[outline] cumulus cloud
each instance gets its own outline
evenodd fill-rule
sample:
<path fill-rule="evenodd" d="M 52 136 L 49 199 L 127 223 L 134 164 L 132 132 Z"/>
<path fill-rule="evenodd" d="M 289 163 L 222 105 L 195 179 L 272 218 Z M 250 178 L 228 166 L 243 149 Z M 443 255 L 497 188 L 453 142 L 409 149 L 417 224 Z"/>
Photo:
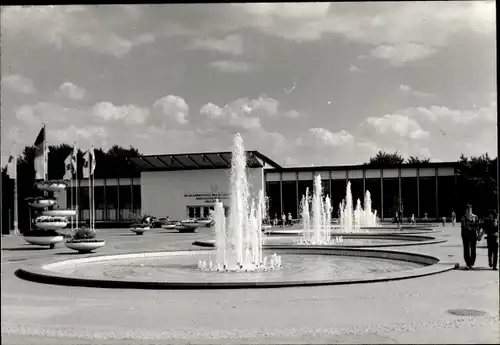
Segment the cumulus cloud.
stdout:
<path fill-rule="evenodd" d="M 212 68 L 219 70 L 219 71 L 229 73 L 246 72 L 250 71 L 252 69 L 250 65 L 248 63 L 239 61 L 225 60 L 216 60 L 218 61 L 214 61 L 209 64 Z"/>
<path fill-rule="evenodd" d="M 169 95 L 159 99 L 154 103 L 153 107 L 161 110 L 162 115 L 167 119 L 175 122 L 179 124 L 184 125 L 188 123 L 188 118 L 189 106 L 182 97 L 171 95 Z"/>
<path fill-rule="evenodd" d="M 399 86 L 399 91 L 404 95 L 409 96 L 413 96 L 421 98 L 435 97 L 434 96 L 433 94 L 424 92 L 417 90 L 412 89 L 410 86 L 402 84 L 402 85 Z"/>
<path fill-rule="evenodd" d="M 67 45 L 74 47 L 88 49 L 103 54 L 119 57 L 123 57 L 133 48 L 135 44 L 139 45 L 149 40 L 142 35 L 125 38 L 112 31 L 111 26 L 107 23 L 112 22 L 116 24 L 118 20 L 126 20 L 119 11 L 115 11 L 107 20 L 99 21 L 99 16 L 94 13 L 95 9 L 90 6 L 70 6 L 14 6 L 3 8 L 1 12 L 2 26 L 2 38 L 6 40 L 24 37 L 34 40 L 42 44 L 48 43 L 60 49 Z"/>
<path fill-rule="evenodd" d="M 348 68 L 349 72 L 358 72 L 361 70 L 355 65 L 350 65 L 349 70 Z"/>
<path fill-rule="evenodd" d="M 327 129 L 323 128 L 310 128 L 306 133 L 300 136 L 297 140 L 297 144 L 301 146 L 318 147 L 337 147 L 353 143 L 354 137 L 350 133 L 345 130 L 333 133 Z"/>
<path fill-rule="evenodd" d="M 81 100 L 86 97 L 86 93 L 87 93 L 85 89 L 74 84 L 70 82 L 63 82 L 65 83 L 61 84 L 58 90 L 58 94 L 69 99 L 76 100 Z"/>
<path fill-rule="evenodd" d="M 149 115 L 149 109 L 145 108 L 138 107 L 134 105 L 130 105 L 116 106 L 110 102 L 98 102 L 93 108 L 93 115 L 97 117 L 102 119 L 107 122 L 114 121 L 123 121 L 127 124 L 132 125 L 139 125 L 144 124 Z"/>
<path fill-rule="evenodd" d="M 239 55 L 243 53 L 243 43 L 241 35 L 229 35 L 224 38 L 220 39 L 214 38 L 197 38 L 192 41 L 189 48 L 194 49 L 199 49 L 213 51 L 226 54 Z"/>
<path fill-rule="evenodd" d="M 81 116 L 81 112 L 75 109 L 67 108 L 55 103 L 45 102 L 40 102 L 34 105 L 23 105 L 17 108 L 16 113 L 16 118 L 27 125 L 40 125 L 43 123 L 70 123 Z"/>
<path fill-rule="evenodd" d="M 399 67 L 407 63 L 427 58 L 437 52 L 434 48 L 420 44 L 412 43 L 403 43 L 401 44 L 392 46 L 388 45 L 381 45 L 377 47 L 371 51 L 371 56 L 380 59 L 387 60 L 394 66 Z"/>
<path fill-rule="evenodd" d="M 259 118 L 250 116 L 251 110 L 246 100 L 237 100 L 228 104 L 222 108 L 210 102 L 201 107 L 200 113 L 210 119 L 216 128 L 223 128 L 230 131 L 244 130 L 245 131 L 259 129 L 261 128 L 261 123 Z"/>
<path fill-rule="evenodd" d="M 25 94 L 29 95 L 37 93 L 37 91 L 32 80 L 28 78 L 17 74 L 4 76 L 1 79 L 2 88 L 16 92 Z"/>
<path fill-rule="evenodd" d="M 399 114 L 388 114 L 381 117 L 369 117 L 364 121 L 363 125 L 371 130 L 374 130 L 378 133 L 383 135 L 388 134 L 394 134 L 402 138 L 414 139 L 415 140 L 429 138 L 429 133 L 423 129 L 415 119 Z"/>

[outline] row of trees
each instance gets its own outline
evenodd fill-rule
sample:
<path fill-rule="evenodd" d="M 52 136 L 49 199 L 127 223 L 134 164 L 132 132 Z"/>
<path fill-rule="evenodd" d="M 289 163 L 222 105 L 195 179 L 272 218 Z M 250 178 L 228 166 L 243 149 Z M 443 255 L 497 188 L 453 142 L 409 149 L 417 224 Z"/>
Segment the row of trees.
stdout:
<path fill-rule="evenodd" d="M 140 177 L 140 172 L 124 158 L 140 155 L 138 149 L 132 147 L 126 148 L 115 145 L 105 152 L 100 148 L 95 150 L 96 168 L 94 172 L 95 178 L 112 177 Z M 33 187 L 35 181 L 34 164 L 35 146 L 29 146 L 24 148 L 22 153 L 17 160 L 17 173 L 19 228 L 22 229 L 29 227 L 29 213 L 27 204 L 24 199 L 31 196 L 41 195 L 41 192 Z M 49 146 L 48 161 L 48 180 L 61 179 L 65 172 L 65 166 L 64 161 L 73 151 L 73 147 L 66 144 L 54 146 Z M 9 212 L 12 212 L 14 204 L 14 181 L 8 177 L 5 165 L 2 169 L 2 228 L 9 228 Z M 78 150 L 77 158 L 78 168 L 77 177 L 82 179 L 83 169 L 83 151 Z"/>
<path fill-rule="evenodd" d="M 368 163 L 365 163 L 365 165 L 376 166 L 398 165 L 407 164 L 424 164 L 430 162 L 430 158 L 422 158 L 411 156 L 409 158 L 405 159 L 398 151 L 391 153 L 379 150 L 375 156 L 370 158 Z"/>

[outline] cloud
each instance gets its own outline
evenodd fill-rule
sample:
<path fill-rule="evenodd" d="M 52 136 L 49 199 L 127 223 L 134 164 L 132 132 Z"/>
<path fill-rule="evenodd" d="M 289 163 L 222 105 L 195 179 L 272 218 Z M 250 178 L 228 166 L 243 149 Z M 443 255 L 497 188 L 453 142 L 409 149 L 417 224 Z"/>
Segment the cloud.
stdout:
<path fill-rule="evenodd" d="M 93 115 L 97 117 L 102 119 L 107 122 L 116 121 L 123 121 L 129 125 L 139 125 L 144 124 L 146 120 L 149 116 L 149 109 L 145 108 L 138 107 L 134 105 L 130 105 L 116 106 L 110 102 L 100 102 L 95 104 L 93 108 Z"/>
<path fill-rule="evenodd" d="M 152 40 L 143 35 L 132 35 L 128 40 L 109 29 L 119 22 L 124 26 L 127 18 L 120 11 L 106 12 L 109 16 L 104 20 L 100 20 L 96 13 L 97 9 L 90 6 L 70 6 L 13 6 L 6 8 L 2 8 L 1 16 L 2 22 L 2 38 L 7 41 L 24 40 L 28 39 L 43 44 L 50 44 L 60 50 L 67 45 L 74 47 L 87 49 L 99 53 L 116 57 L 123 57 L 135 46 Z"/>
<path fill-rule="evenodd" d="M 73 125 L 64 128 L 56 129 L 49 128 L 47 132 L 47 136 L 49 139 L 51 145 L 64 144 L 62 143 L 71 144 L 76 141 L 79 148 L 84 150 L 92 146 L 106 148 L 108 145 L 108 134 L 106 129 L 101 126 L 86 126 L 82 127 Z M 113 141 L 112 145 L 115 144 Z"/>
<path fill-rule="evenodd" d="M 348 70 L 350 71 L 348 72 L 358 72 L 361 70 L 358 67 L 352 64 L 351 64 Z"/>
<path fill-rule="evenodd" d="M 70 82 L 64 82 L 66 83 L 61 84 L 58 91 L 58 94 L 69 99 L 76 100 L 81 100 L 86 97 L 86 93 L 87 93 L 85 89 L 74 84 Z"/>
<path fill-rule="evenodd" d="M 353 143 L 354 137 L 350 133 L 345 130 L 333 133 L 327 129 L 323 128 L 310 128 L 306 133 L 302 135 L 297 139 L 297 143 L 299 146 L 318 147 L 338 147 Z"/>
<path fill-rule="evenodd" d="M 422 129 L 422 128 L 416 120 L 407 116 L 396 114 L 388 114 L 381 117 L 370 117 L 365 120 L 362 125 L 369 128 L 369 130 L 374 130 L 377 134 L 386 135 L 395 135 L 401 138 L 411 139 L 415 140 L 424 139 L 429 137 L 429 132 Z"/>
<path fill-rule="evenodd" d="M 8 90 L 25 94 L 30 95 L 38 93 L 32 80 L 28 78 L 17 74 L 12 75 L 4 76 L 1 79 L 2 87 Z"/>
<path fill-rule="evenodd" d="M 399 91 L 403 94 L 407 96 L 413 96 L 421 98 L 435 97 L 434 96 L 433 94 L 420 91 L 412 89 L 410 86 L 402 84 L 402 85 L 399 86 Z"/>
<path fill-rule="evenodd" d="M 385 45 L 381 45 L 371 51 L 371 56 L 380 59 L 384 60 L 388 60 L 393 66 L 399 67 L 409 62 L 413 62 L 419 60 L 427 58 L 437 52 L 434 48 L 414 43 L 405 43 L 393 46 Z"/>
<path fill-rule="evenodd" d="M 246 100 L 237 100 L 228 104 L 222 108 L 210 102 L 202 106 L 200 110 L 200 113 L 208 118 L 217 129 L 225 129 L 229 131 L 239 131 L 237 130 L 245 131 L 259 129 L 261 128 L 261 123 L 259 118 L 250 115 L 251 109 Z"/>
<path fill-rule="evenodd" d="M 236 55 L 239 55 L 243 53 L 243 43 L 242 39 L 240 35 L 229 35 L 224 38 L 220 39 L 214 38 L 197 38 L 193 40 L 189 48 L 194 49 L 200 49 L 219 52 L 220 53 Z"/>
<path fill-rule="evenodd" d="M 210 63 L 210 66 L 222 72 L 230 73 L 245 72 L 250 71 L 251 67 L 248 63 L 229 60 L 219 60 Z"/>
<path fill-rule="evenodd" d="M 39 126 L 43 123 L 49 124 L 50 123 L 70 123 L 77 117 L 81 117 L 81 112 L 71 108 L 66 108 L 54 103 L 46 102 L 40 102 L 35 105 L 23 105 L 18 108 L 15 113 L 17 119 L 27 125 Z"/>
<path fill-rule="evenodd" d="M 169 95 L 159 99 L 154 103 L 153 107 L 161 110 L 163 116 L 171 121 L 173 121 L 179 124 L 184 125 L 188 123 L 189 106 L 182 97 L 171 95 Z"/>

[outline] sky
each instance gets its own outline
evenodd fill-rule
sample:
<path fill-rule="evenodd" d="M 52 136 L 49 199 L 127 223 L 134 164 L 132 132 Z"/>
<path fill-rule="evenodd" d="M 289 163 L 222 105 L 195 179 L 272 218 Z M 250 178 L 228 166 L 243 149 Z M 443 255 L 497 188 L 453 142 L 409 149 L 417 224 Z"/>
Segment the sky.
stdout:
<path fill-rule="evenodd" d="M 460 155 L 497 154 L 496 41 L 495 2 L 458 2 L 316 3 L 198 4 L 1 7 L 1 112 L 2 118 L 1 153 L 4 165 L 9 154 L 18 154 L 25 145 L 32 145 L 42 125 L 46 123 L 48 144 L 75 143 L 83 150 L 94 146 L 106 149 L 115 144 L 136 147 L 144 154 L 187 153 L 231 150 L 233 134 L 242 133 L 246 150 L 257 150 L 284 166 L 363 164 L 379 150 L 398 152 L 405 156 L 430 157 L 432 161 L 456 161 Z"/>

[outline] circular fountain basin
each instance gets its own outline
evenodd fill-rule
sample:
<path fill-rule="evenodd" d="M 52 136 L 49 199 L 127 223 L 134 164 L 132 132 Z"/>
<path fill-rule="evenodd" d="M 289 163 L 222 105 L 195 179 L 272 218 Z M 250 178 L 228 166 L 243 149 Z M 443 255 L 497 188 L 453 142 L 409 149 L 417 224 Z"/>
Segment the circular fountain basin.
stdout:
<path fill-rule="evenodd" d="M 76 210 L 62 209 L 55 209 L 53 210 L 47 210 L 42 212 L 42 215 L 47 216 L 55 216 L 68 217 L 72 217 L 76 215 Z"/>
<path fill-rule="evenodd" d="M 357 234 L 343 234 L 341 242 L 337 243 L 326 244 L 327 247 L 348 247 L 352 248 L 373 247 L 389 247 L 408 246 L 434 244 L 447 242 L 447 240 L 440 240 L 430 236 L 408 235 L 385 235 Z M 265 248 L 276 245 L 310 246 L 309 244 L 300 244 L 301 236 L 268 236 L 263 238 L 263 247 Z M 215 240 L 200 240 L 193 242 L 193 245 L 204 247 L 215 247 Z"/>
<path fill-rule="evenodd" d="M 455 268 L 456 264 L 441 264 L 439 258 L 426 255 L 385 250 L 344 248 L 340 250 L 322 247 L 296 248 L 289 246 L 275 246 L 272 251 L 266 251 L 267 255 L 277 253 L 283 257 L 281 269 L 264 272 L 209 272 L 197 270 L 197 261 L 215 258 L 214 250 L 140 253 L 98 256 L 54 262 L 38 267 L 29 267 L 15 271 L 18 277 L 28 280 L 50 284 L 93 287 L 146 289 L 216 289 L 239 288 L 262 288 L 345 284 L 377 282 L 403 279 L 439 273 Z"/>
<path fill-rule="evenodd" d="M 346 235 L 353 236 L 374 235 L 378 236 L 391 235 L 406 235 L 423 234 L 436 233 L 440 231 L 439 229 L 433 229 L 426 227 L 404 227 L 400 228 L 394 227 L 386 228 L 388 227 L 362 228 L 356 232 L 343 232 L 337 227 L 332 227 L 331 232 L 332 236 L 342 236 Z M 268 235 L 273 235 L 284 236 L 288 235 L 293 236 L 301 236 L 304 232 L 302 228 L 290 229 L 268 229 L 265 233 Z"/>

